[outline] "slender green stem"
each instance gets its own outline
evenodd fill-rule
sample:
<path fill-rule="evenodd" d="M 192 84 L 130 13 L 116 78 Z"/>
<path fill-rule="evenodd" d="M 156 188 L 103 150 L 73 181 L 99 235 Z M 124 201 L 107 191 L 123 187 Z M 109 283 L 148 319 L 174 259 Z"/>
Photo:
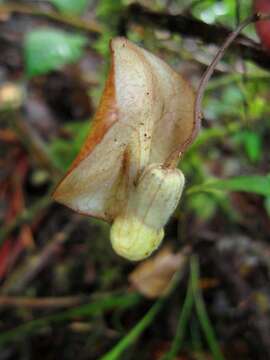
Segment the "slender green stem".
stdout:
<path fill-rule="evenodd" d="M 4 332 L 0 333 L 0 346 L 12 341 L 16 340 L 20 337 L 30 334 L 39 329 L 49 325 L 59 323 L 71 319 L 75 317 L 91 317 L 97 314 L 99 314 L 107 310 L 116 309 L 124 309 L 132 307 L 138 303 L 141 298 L 138 294 L 130 294 L 126 295 L 115 295 L 94 301 L 92 303 L 73 308 L 53 315 L 48 316 L 28 322 L 17 327 L 11 330 Z"/>
<path fill-rule="evenodd" d="M 179 318 L 175 336 L 170 349 L 162 358 L 161 360 L 173 360 L 179 352 L 182 346 L 183 341 L 185 334 L 188 322 L 190 318 L 191 312 L 193 306 L 194 300 L 192 285 L 192 281 L 191 274 L 190 274 L 188 286 L 186 295 L 183 306 L 181 310 Z"/>
<path fill-rule="evenodd" d="M 214 360 L 225 360 L 220 348 L 213 328 L 207 313 L 203 298 L 200 290 L 198 282 L 199 276 L 199 265 L 197 257 L 193 256 L 191 259 L 191 270 L 192 284 L 193 294 L 195 302 L 195 306 L 200 324 L 204 333 L 209 347 L 212 353 Z"/>
<path fill-rule="evenodd" d="M 151 325 L 151 324 L 162 307 L 168 298 L 175 289 L 178 282 L 180 276 L 180 272 L 177 272 L 174 276 L 169 285 L 167 289 L 166 294 L 159 299 L 154 304 L 141 320 L 134 326 L 129 333 L 125 336 L 108 352 L 99 360 L 115 360 L 120 359 L 121 354 L 131 345 L 134 343 L 147 327 Z"/>
<path fill-rule="evenodd" d="M 202 341 L 200 325 L 195 317 L 194 316 L 191 320 L 190 324 L 190 328 L 189 328 L 191 339 L 190 338 L 191 344 L 192 354 L 196 355 L 195 356 L 194 360 L 206 360 L 206 356 L 204 351 L 203 350 L 203 345 Z"/>
<path fill-rule="evenodd" d="M 115 347 L 102 357 L 100 360 L 113 360 L 120 359 L 120 357 L 123 351 L 127 349 L 131 344 L 133 344 L 142 333 L 153 321 L 156 316 L 160 310 L 165 300 L 165 296 L 164 298 L 159 299 L 150 309 L 146 314 L 135 326 L 126 336 L 117 343 Z"/>

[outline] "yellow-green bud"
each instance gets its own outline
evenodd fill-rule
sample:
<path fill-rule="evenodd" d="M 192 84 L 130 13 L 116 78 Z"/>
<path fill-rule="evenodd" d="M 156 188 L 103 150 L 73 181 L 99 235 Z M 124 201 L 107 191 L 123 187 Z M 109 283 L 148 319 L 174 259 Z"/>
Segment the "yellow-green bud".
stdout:
<path fill-rule="evenodd" d="M 130 214 L 127 216 L 120 216 L 116 218 L 111 229 L 111 239 L 112 245 L 115 251 L 119 255 L 132 261 L 137 261 L 147 257 L 158 247 L 162 240 L 164 235 L 164 229 L 156 230 L 146 225 L 140 220 L 135 216 Z"/>
<path fill-rule="evenodd" d="M 140 177 L 134 191 L 130 195 L 127 208 L 120 216 L 116 217 L 111 229 L 111 240 L 113 248 L 119 255 L 131 260 L 142 260 L 148 256 L 158 247 L 162 240 L 164 235 L 163 228 L 175 209 L 181 196 L 184 185 L 184 176 L 180 170 L 176 169 L 165 169 L 158 164 L 152 164 L 146 168 Z"/>

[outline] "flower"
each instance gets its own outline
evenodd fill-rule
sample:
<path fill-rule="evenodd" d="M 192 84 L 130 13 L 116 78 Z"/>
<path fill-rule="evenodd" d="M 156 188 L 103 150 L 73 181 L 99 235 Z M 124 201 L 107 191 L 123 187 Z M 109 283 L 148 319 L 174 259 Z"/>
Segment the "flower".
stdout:
<path fill-rule="evenodd" d="M 184 146 L 194 134 L 194 94 L 188 82 L 156 56 L 123 38 L 116 38 L 111 41 L 112 61 L 106 85 L 89 135 L 83 147 L 53 195 L 54 199 L 80 213 L 100 218 L 112 223 L 111 236 L 112 246 L 119 255 L 131 260 L 140 260 L 150 255 L 160 243 L 164 235 L 163 228 L 178 204 L 184 185 L 184 175 L 176 168 L 178 156 Z"/>

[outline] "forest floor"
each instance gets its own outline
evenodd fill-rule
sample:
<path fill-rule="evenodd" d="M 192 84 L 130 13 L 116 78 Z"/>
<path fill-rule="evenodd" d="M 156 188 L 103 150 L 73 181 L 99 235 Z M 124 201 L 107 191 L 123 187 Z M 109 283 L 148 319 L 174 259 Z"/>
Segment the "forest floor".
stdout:
<path fill-rule="evenodd" d="M 247 44 L 242 59 L 233 48 L 219 66 L 205 97 L 203 128 L 197 140 L 184 157 L 180 167 L 186 176 L 186 187 L 179 207 L 167 225 L 163 245 L 149 260 L 134 264 L 120 258 L 112 250 L 109 239 L 109 224 L 77 214 L 52 200 L 52 191 L 76 155 L 88 132 L 102 89 L 109 60 L 108 38 L 124 34 L 167 61 L 196 87 L 202 73 L 216 50 L 215 44 L 202 44 L 204 40 L 174 34 L 171 28 L 166 31 L 134 21 L 126 22 L 125 6 L 119 1 L 104 1 L 91 1 L 88 10 L 82 15 L 68 16 L 50 5 L 37 1 L 17 1 L 17 9 L 8 8 L 11 2 L 0 2 L 0 278 L 0 360 L 23 359 L 162 359 L 201 360 L 216 359 L 241 360 L 270 359 L 270 202 L 269 171 L 270 111 L 269 70 L 262 60 L 270 57 L 264 50 L 258 50 L 259 60 L 244 59 L 257 51 L 254 43 Z M 61 30 L 72 36 L 77 33 L 85 47 L 69 50 L 80 53 L 77 60 L 55 67 L 50 55 L 50 43 L 39 41 L 39 53 L 26 45 L 25 36 L 41 27 Z M 247 186 L 242 183 L 233 190 L 228 184 L 218 190 L 200 192 L 200 185 L 214 178 L 237 177 L 246 175 Z M 165 13 L 182 8 L 177 1 L 171 1 L 158 12 Z M 188 20 L 199 13 L 190 9 L 187 13 Z M 230 12 L 224 27 L 235 20 Z M 156 1 L 142 1 L 143 5 L 152 6 Z M 208 1 L 208 7 L 212 9 L 215 1 Z M 249 191 L 251 186 L 260 190 Z"/>

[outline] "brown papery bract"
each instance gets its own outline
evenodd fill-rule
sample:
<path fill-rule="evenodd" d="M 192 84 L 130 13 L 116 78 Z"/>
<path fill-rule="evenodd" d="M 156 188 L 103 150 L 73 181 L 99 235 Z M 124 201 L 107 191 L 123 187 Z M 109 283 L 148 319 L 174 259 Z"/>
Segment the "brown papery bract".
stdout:
<path fill-rule="evenodd" d="M 161 164 L 189 138 L 193 130 L 194 93 L 188 82 L 166 64 L 162 60 L 124 38 L 116 38 L 111 41 L 111 67 L 101 101 L 96 114 L 90 134 L 80 152 L 54 193 L 54 199 L 81 213 L 100 218 L 110 222 L 126 208 L 130 193 L 136 186 L 136 182 L 147 165 L 154 163 Z"/>
<path fill-rule="evenodd" d="M 243 21 L 227 38 L 216 54 L 202 77 L 195 97 L 188 83 L 159 58 L 123 38 L 117 38 L 111 41 L 112 64 L 102 99 L 95 118 L 93 128 L 84 146 L 65 177 L 55 191 L 54 198 L 58 201 L 81 213 L 101 218 L 112 223 L 111 234 L 111 242 L 114 249 L 118 254 L 132 261 L 142 260 L 150 255 L 160 244 L 164 235 L 164 226 L 174 211 L 181 196 L 185 181 L 184 175 L 177 167 L 178 160 L 195 138 L 199 130 L 202 116 L 201 109 L 204 92 L 208 82 L 225 51 L 244 28 L 251 23 L 261 20 L 269 20 L 270 14 L 256 13 Z"/>

